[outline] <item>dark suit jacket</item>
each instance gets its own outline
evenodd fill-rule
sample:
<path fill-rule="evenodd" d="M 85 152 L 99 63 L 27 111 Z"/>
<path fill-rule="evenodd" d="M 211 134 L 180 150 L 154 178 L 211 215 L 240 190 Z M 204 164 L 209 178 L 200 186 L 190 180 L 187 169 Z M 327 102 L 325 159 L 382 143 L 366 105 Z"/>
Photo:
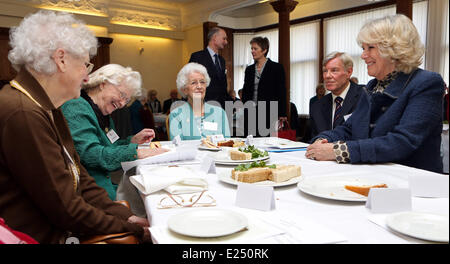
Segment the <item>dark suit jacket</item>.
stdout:
<path fill-rule="evenodd" d="M 268 107 L 270 101 L 278 101 L 278 117 L 286 116 L 286 97 L 285 74 L 284 68 L 281 64 L 274 62 L 268 59 L 265 66 L 263 71 L 261 77 L 258 87 L 258 101 L 267 101 L 266 106 Z M 246 68 L 245 73 L 244 85 L 242 95 L 244 103 L 253 99 L 254 88 L 255 68 L 255 63 Z"/>
<path fill-rule="evenodd" d="M 169 111 L 171 107 L 172 103 L 181 99 L 176 99 L 173 101 L 172 100 L 171 98 L 168 99 L 163 102 L 163 113 L 167 114 Z"/>
<path fill-rule="evenodd" d="M 195 62 L 205 66 L 206 69 L 211 80 L 210 85 L 206 88 L 205 101 L 213 100 L 221 103 L 222 107 L 224 107 L 224 102 L 227 100 L 231 100 L 231 98 L 228 94 L 227 89 L 227 85 L 226 68 L 225 61 L 223 57 L 219 55 L 220 66 L 221 70 L 220 74 L 216 69 L 214 62 L 209 53 L 208 49 L 204 49 L 204 50 L 193 53 L 191 55 L 189 62 Z"/>
<path fill-rule="evenodd" d="M 311 137 L 314 137 L 318 134 L 323 131 L 332 129 L 332 120 L 333 102 L 332 95 L 333 94 L 329 93 L 319 100 L 315 102 L 312 106 L 310 110 Z M 357 105 L 362 90 L 362 86 L 350 82 L 349 90 L 347 94 L 343 103 L 343 112 L 340 118 L 336 120 L 337 125 L 340 125 L 344 123 L 344 116 L 352 113 L 355 109 Z"/>

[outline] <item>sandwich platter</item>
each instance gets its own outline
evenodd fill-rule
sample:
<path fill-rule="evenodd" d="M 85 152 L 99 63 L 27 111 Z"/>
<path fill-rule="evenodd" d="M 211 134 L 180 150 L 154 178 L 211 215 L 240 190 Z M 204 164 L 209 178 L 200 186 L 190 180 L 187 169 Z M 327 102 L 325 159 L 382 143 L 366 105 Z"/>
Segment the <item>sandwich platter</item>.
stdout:
<path fill-rule="evenodd" d="M 251 184 L 264 186 L 279 187 L 287 186 L 291 185 L 296 184 L 300 181 L 303 176 L 301 175 L 297 177 L 296 177 L 284 182 L 276 182 L 267 180 L 265 181 L 261 181 L 253 183 L 248 183 L 246 184 Z M 239 183 L 243 183 L 232 178 L 232 176 L 231 171 L 234 169 L 227 169 L 221 171 L 217 174 L 220 181 L 237 186 Z"/>

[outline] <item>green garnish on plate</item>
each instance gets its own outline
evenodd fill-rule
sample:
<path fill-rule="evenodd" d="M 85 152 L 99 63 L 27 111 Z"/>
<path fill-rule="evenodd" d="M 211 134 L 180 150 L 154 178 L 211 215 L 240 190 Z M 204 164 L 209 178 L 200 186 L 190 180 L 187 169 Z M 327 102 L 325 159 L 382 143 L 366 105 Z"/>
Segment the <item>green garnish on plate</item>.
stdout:
<path fill-rule="evenodd" d="M 238 171 L 246 171 L 252 168 L 265 167 L 276 169 L 276 165 L 275 164 L 271 165 L 266 165 L 266 162 L 264 161 L 260 161 L 258 162 L 254 162 L 246 164 L 242 164 L 238 166 L 233 170 Z"/>
<path fill-rule="evenodd" d="M 239 148 L 238 150 L 242 152 L 249 153 L 253 154 L 252 155 L 252 159 L 260 158 L 261 157 L 265 157 L 269 155 L 267 151 L 262 151 L 256 148 L 252 145 L 249 146 L 244 148 Z"/>

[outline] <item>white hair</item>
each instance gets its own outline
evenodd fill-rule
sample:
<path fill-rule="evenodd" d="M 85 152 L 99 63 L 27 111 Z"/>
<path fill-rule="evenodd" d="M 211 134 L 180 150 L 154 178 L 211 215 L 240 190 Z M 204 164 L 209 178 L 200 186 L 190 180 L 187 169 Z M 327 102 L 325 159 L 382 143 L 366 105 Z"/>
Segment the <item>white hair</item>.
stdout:
<path fill-rule="evenodd" d="M 335 51 L 333 52 L 328 54 L 323 60 L 322 66 L 325 67 L 328 62 L 336 58 L 339 58 L 341 61 L 346 71 L 353 67 L 353 61 L 351 57 L 346 53 L 344 52 L 339 52 Z"/>
<path fill-rule="evenodd" d="M 72 14 L 41 10 L 36 13 L 26 16 L 18 27 L 13 27 L 10 31 L 10 44 L 12 48 L 8 54 L 8 58 L 16 70 L 19 71 L 20 67 L 24 65 L 40 73 L 50 75 L 56 72 L 56 65 L 51 57 L 54 51 L 60 47 L 74 56 L 80 58 L 88 53 L 92 58 L 97 52 L 97 39 L 81 20 L 76 19 Z"/>
<path fill-rule="evenodd" d="M 106 82 L 106 81 L 113 85 L 120 85 L 122 84 L 132 91 L 132 96 L 135 97 L 142 95 L 142 81 L 140 73 L 136 71 L 133 71 L 131 67 L 124 67 L 120 65 L 116 64 L 108 64 L 103 66 L 94 72 L 89 75 L 89 81 L 83 84 L 83 89 L 87 90 L 91 89 L 95 89 L 99 88 L 100 84 Z"/>
<path fill-rule="evenodd" d="M 210 83 L 211 80 L 208 74 L 207 70 L 203 65 L 193 62 L 186 64 L 180 71 L 177 76 L 176 82 L 177 88 L 179 92 L 183 97 L 186 96 L 182 90 L 187 86 L 188 82 L 188 76 L 192 73 L 199 73 L 203 75 L 206 81 L 206 86 L 208 87 Z"/>

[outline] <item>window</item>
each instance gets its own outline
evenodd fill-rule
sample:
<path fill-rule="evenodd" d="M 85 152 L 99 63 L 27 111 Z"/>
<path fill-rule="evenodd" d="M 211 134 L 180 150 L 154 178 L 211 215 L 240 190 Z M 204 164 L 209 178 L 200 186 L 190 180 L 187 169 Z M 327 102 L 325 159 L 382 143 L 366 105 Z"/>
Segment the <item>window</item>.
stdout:
<path fill-rule="evenodd" d="M 291 101 L 295 104 L 299 114 L 309 114 L 309 99 L 315 95 L 315 88 L 317 84 L 318 76 L 318 66 L 319 26 L 319 22 L 311 22 L 313 23 L 301 24 L 292 26 L 290 30 L 290 48 L 291 46 L 290 54 L 291 58 L 290 73 L 290 95 Z"/>
<path fill-rule="evenodd" d="M 290 92 L 291 102 L 295 103 L 299 114 L 309 114 L 309 99 L 315 95 L 315 91 L 321 72 L 317 69 L 322 62 L 318 62 L 319 29 L 319 22 L 315 21 L 291 26 L 291 48 L 290 52 L 291 56 L 290 77 L 291 87 Z M 361 84 L 367 83 L 372 77 L 368 76 L 366 65 L 360 57 L 361 49 L 355 41 L 358 33 L 366 20 L 396 14 L 396 6 L 390 6 L 358 13 L 331 18 L 324 20 L 324 56 L 333 51 L 344 51 L 352 57 L 354 63 L 353 76 L 356 76 Z M 236 92 L 243 87 L 245 70 L 247 66 L 253 64 L 249 41 L 256 36 L 266 36 L 270 42 L 270 47 L 268 57 L 274 61 L 278 61 L 278 29 L 254 33 L 240 33 L 234 34 L 234 87 Z M 413 2 L 413 21 L 421 37 L 422 41 L 426 46 L 427 33 L 428 1 Z M 448 16 L 446 16 L 446 33 L 443 55 L 445 51 L 445 64 L 441 73 L 448 84 L 449 59 L 448 24 Z M 424 68 L 425 58 L 424 64 L 420 67 Z"/>

